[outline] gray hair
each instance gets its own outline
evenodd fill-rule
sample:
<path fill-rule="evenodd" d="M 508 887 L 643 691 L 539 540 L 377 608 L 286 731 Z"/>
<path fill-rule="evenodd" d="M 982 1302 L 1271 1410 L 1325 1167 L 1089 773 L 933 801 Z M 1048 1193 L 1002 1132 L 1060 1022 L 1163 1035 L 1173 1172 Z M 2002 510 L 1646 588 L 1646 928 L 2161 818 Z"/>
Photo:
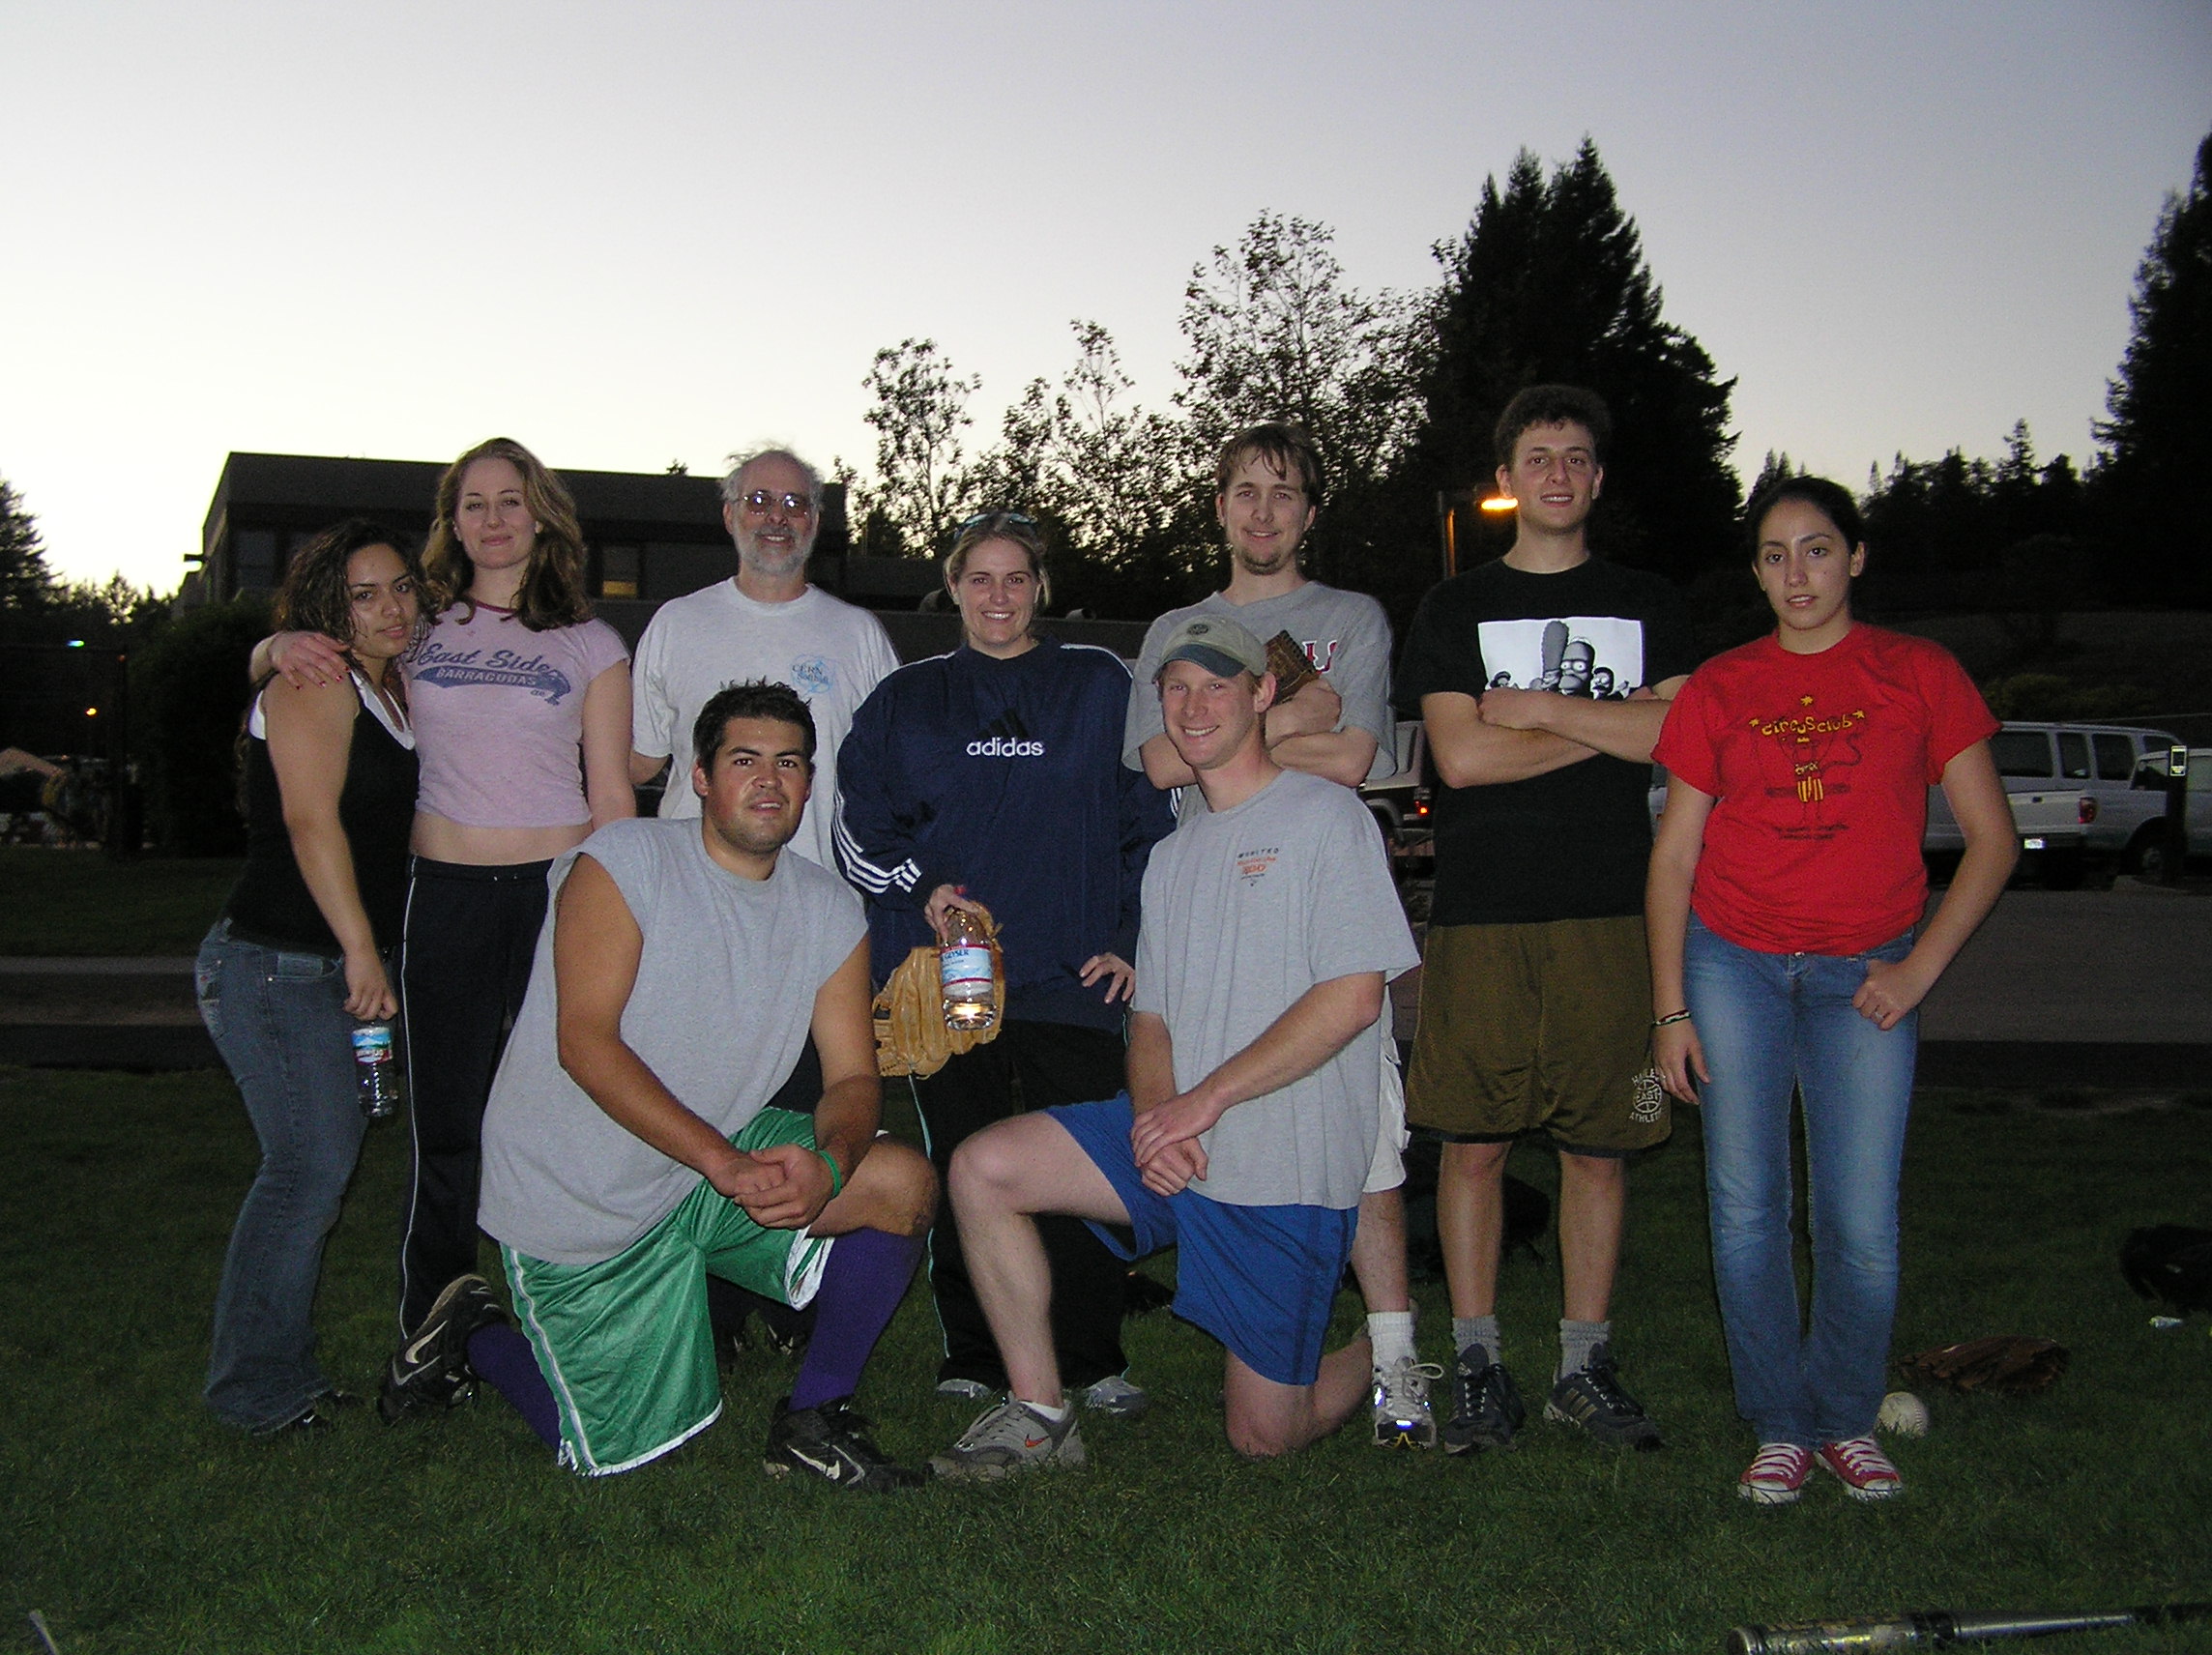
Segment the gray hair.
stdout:
<path fill-rule="evenodd" d="M 811 504 L 818 519 L 823 498 L 823 481 L 818 470 L 788 448 L 771 444 L 747 452 L 727 455 L 732 467 L 721 481 L 721 495 L 725 505 L 736 505 L 747 491 L 740 485 L 743 474 L 756 463 L 772 458 L 784 459 L 800 469 L 806 477 Z"/>

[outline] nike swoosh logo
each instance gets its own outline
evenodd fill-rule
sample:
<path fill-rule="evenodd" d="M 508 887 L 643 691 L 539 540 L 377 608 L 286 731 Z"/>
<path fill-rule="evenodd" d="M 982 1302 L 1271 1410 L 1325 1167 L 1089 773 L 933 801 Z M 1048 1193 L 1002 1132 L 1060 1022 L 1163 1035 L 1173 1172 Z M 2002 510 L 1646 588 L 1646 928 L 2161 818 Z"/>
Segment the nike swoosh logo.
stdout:
<path fill-rule="evenodd" d="M 407 1346 L 403 1353 L 403 1360 L 410 1366 L 418 1364 L 423 1360 L 425 1348 L 434 1344 L 438 1333 L 434 1330 L 419 1337 Z"/>
<path fill-rule="evenodd" d="M 1050 1437 L 1030 1437 L 1025 1439 L 1025 1447 L 1033 1450 L 1050 1442 Z"/>
<path fill-rule="evenodd" d="M 834 1459 L 821 1459 L 797 1446 L 791 1446 L 789 1450 L 793 1456 L 817 1470 L 826 1478 L 833 1482 L 841 1480 L 845 1469 L 844 1462 Z"/>

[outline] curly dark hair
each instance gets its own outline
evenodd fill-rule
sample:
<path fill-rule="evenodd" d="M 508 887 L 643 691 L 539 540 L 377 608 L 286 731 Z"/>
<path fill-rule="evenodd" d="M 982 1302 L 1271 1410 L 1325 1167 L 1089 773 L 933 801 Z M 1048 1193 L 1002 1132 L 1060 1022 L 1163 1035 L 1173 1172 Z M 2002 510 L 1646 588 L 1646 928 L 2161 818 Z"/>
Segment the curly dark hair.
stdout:
<path fill-rule="evenodd" d="M 515 617 L 528 630 L 545 630 L 588 621 L 593 613 L 585 592 L 585 546 L 573 498 L 560 478 L 518 442 L 501 436 L 479 444 L 456 459 L 441 478 L 436 496 L 435 515 L 423 558 L 424 567 L 450 601 L 469 601 L 474 570 L 454 526 L 465 476 L 474 462 L 490 457 L 512 464 L 522 477 L 525 504 L 538 527 L 515 607 Z"/>
<path fill-rule="evenodd" d="M 358 551 L 379 545 L 390 546 L 399 557 L 416 585 L 423 617 L 435 613 L 422 560 L 411 541 L 379 523 L 364 517 L 352 517 L 323 531 L 293 554 L 274 606 L 274 631 L 315 631 L 350 647 L 355 625 L 347 574 L 350 559 Z"/>

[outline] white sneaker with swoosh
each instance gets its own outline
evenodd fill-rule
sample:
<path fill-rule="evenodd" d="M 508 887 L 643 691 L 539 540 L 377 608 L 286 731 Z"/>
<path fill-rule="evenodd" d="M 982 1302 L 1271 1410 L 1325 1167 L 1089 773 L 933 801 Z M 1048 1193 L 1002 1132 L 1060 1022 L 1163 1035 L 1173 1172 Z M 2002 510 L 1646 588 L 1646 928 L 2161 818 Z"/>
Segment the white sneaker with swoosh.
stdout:
<path fill-rule="evenodd" d="M 1081 1466 L 1087 1460 L 1073 1407 L 1068 1408 L 1065 1418 L 1056 1423 L 1020 1399 L 1010 1397 L 979 1416 L 952 1446 L 929 1461 L 931 1471 L 942 1480 L 1001 1480 L 1013 1473 L 1050 1466 Z"/>

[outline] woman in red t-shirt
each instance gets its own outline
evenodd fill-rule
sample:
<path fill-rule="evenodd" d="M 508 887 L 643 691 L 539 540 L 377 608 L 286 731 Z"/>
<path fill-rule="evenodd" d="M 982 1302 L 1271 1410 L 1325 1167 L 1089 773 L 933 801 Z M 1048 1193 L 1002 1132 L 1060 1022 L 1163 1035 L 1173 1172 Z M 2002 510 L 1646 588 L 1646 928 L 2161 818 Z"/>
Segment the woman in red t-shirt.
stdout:
<path fill-rule="evenodd" d="M 1646 904 L 1654 999 L 1655 1064 L 1669 1092 L 1703 1107 L 1716 1275 L 1739 1413 L 1755 1427 L 1760 1446 L 1738 1492 L 1758 1504 L 1790 1503 L 1818 1463 L 1862 1501 L 1899 1495 L 1903 1481 L 1873 1437 L 1884 1384 L 1898 1280 L 1898 1189 L 1917 1038 L 1916 1007 L 2001 894 L 2018 854 L 2009 806 L 1987 746 L 1998 725 L 1953 656 L 1928 641 L 1853 622 L 1849 591 L 1867 557 L 1858 513 L 1847 490 L 1828 480 L 1798 476 L 1765 489 L 1749 509 L 1756 575 L 1779 622 L 1774 634 L 1701 666 L 1672 705 L 1654 756 L 1673 775 L 1651 859 Z M 1792 1261 L 1790 1119 L 1793 1089 L 1803 1096 L 1815 1264 L 1811 1328 L 1803 1333 Z M 1926 883 L 1921 857 L 1928 787 L 1940 783 L 1965 837 L 1965 852 L 1944 900 L 1923 927 Z"/>

